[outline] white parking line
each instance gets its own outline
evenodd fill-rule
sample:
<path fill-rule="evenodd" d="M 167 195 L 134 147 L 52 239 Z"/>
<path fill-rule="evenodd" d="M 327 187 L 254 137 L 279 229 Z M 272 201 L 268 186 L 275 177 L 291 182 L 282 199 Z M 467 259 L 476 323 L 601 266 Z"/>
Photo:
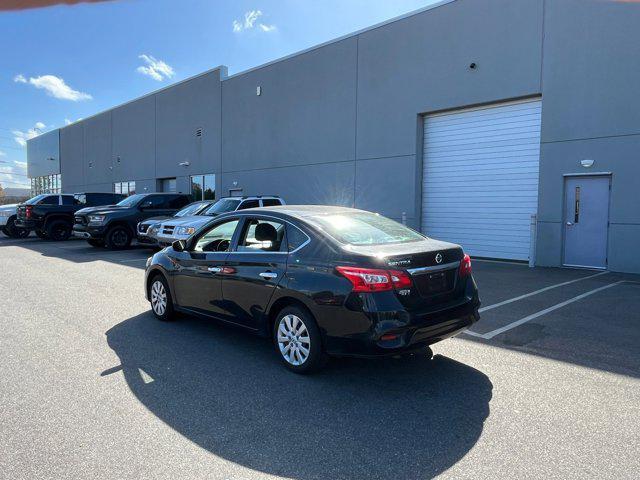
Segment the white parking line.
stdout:
<path fill-rule="evenodd" d="M 565 301 L 542 310 L 487 333 L 483 334 L 479 334 L 475 332 L 465 331 L 465 333 L 484 339 L 491 339 L 496 336 L 532 320 L 551 312 L 570 304 L 576 302 L 596 293 L 610 288 L 623 283 L 629 283 L 623 280 L 617 282 L 611 283 L 589 291 Z"/>
<path fill-rule="evenodd" d="M 115 260 L 123 263 L 136 262 L 140 261 L 144 261 L 146 262 L 148 258 L 137 258 L 135 259 L 131 259 Z"/>
<path fill-rule="evenodd" d="M 138 368 L 140 375 L 144 383 L 147 384 L 154 382 L 154 379 L 146 372 L 140 368 Z"/>
<path fill-rule="evenodd" d="M 532 296 L 557 288 L 578 282 L 588 279 L 608 274 L 610 272 L 606 271 L 592 275 L 553 285 L 525 294 L 494 304 L 483 307 L 479 309 L 480 313 L 512 303 L 523 299 Z"/>

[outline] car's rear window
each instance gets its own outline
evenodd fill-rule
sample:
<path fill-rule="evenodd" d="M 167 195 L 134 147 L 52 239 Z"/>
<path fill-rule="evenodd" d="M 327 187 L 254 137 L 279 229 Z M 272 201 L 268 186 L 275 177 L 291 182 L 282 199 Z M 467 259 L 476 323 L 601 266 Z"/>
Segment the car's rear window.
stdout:
<path fill-rule="evenodd" d="M 420 234 L 399 223 L 378 214 L 363 212 L 346 213 L 307 216 L 309 221 L 341 243 L 353 245 L 375 245 L 395 243 L 403 243 L 419 241 L 425 238 Z"/>

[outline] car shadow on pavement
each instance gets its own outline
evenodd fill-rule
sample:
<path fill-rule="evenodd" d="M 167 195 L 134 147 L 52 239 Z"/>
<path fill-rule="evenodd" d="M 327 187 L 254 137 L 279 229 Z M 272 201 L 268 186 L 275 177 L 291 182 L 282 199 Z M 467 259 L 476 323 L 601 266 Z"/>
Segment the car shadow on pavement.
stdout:
<path fill-rule="evenodd" d="M 488 414 L 493 384 L 482 372 L 444 356 L 376 360 L 334 359 L 324 371 L 312 376 L 300 376 L 289 372 L 280 364 L 268 340 L 210 321 L 184 317 L 173 323 L 160 323 L 149 312 L 126 320 L 106 332 L 108 344 L 120 358 L 121 366 L 106 365 L 102 375 L 117 374 L 121 369 L 128 385 L 140 401 L 161 420 L 190 440 L 218 456 L 252 469 L 274 475 L 303 479 L 352 478 L 432 478 L 458 462 L 477 442 Z"/>

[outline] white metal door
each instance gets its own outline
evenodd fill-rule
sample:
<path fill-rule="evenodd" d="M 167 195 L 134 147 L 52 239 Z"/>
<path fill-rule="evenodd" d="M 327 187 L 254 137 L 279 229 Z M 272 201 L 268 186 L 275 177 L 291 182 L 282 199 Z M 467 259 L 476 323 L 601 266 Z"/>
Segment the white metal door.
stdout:
<path fill-rule="evenodd" d="M 422 200 L 422 229 L 428 236 L 461 244 L 471 256 L 521 260 L 527 260 L 529 256 L 531 215 L 537 212 L 540 142 L 541 99 L 532 99 L 491 105 L 426 116 L 424 120 L 423 181 Z"/>

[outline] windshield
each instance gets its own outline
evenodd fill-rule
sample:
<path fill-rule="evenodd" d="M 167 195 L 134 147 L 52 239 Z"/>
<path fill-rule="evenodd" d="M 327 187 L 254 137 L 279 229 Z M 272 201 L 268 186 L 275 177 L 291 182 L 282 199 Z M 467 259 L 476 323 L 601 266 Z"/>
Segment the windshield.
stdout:
<path fill-rule="evenodd" d="M 205 211 L 204 215 L 216 215 L 221 214 L 226 212 L 235 211 L 239 204 L 241 200 L 237 199 L 221 199 Z"/>
<path fill-rule="evenodd" d="M 146 195 L 140 194 L 136 194 L 129 196 L 117 203 L 117 206 L 130 207 L 134 206 L 140 202 L 144 197 Z"/>
<path fill-rule="evenodd" d="M 180 217 L 196 215 L 203 207 L 209 203 L 199 202 L 198 203 L 194 203 L 187 206 L 175 214 L 175 217 Z"/>
<path fill-rule="evenodd" d="M 49 195 L 44 194 L 40 194 L 24 202 L 24 204 L 29 205 L 34 205 L 41 201 L 43 199 Z"/>
<path fill-rule="evenodd" d="M 376 245 L 394 243 L 405 243 L 423 240 L 425 237 L 399 223 L 377 214 L 365 212 L 358 212 L 354 213 L 344 213 L 328 215 L 316 215 L 306 218 L 312 223 L 343 244 L 358 245 Z"/>

